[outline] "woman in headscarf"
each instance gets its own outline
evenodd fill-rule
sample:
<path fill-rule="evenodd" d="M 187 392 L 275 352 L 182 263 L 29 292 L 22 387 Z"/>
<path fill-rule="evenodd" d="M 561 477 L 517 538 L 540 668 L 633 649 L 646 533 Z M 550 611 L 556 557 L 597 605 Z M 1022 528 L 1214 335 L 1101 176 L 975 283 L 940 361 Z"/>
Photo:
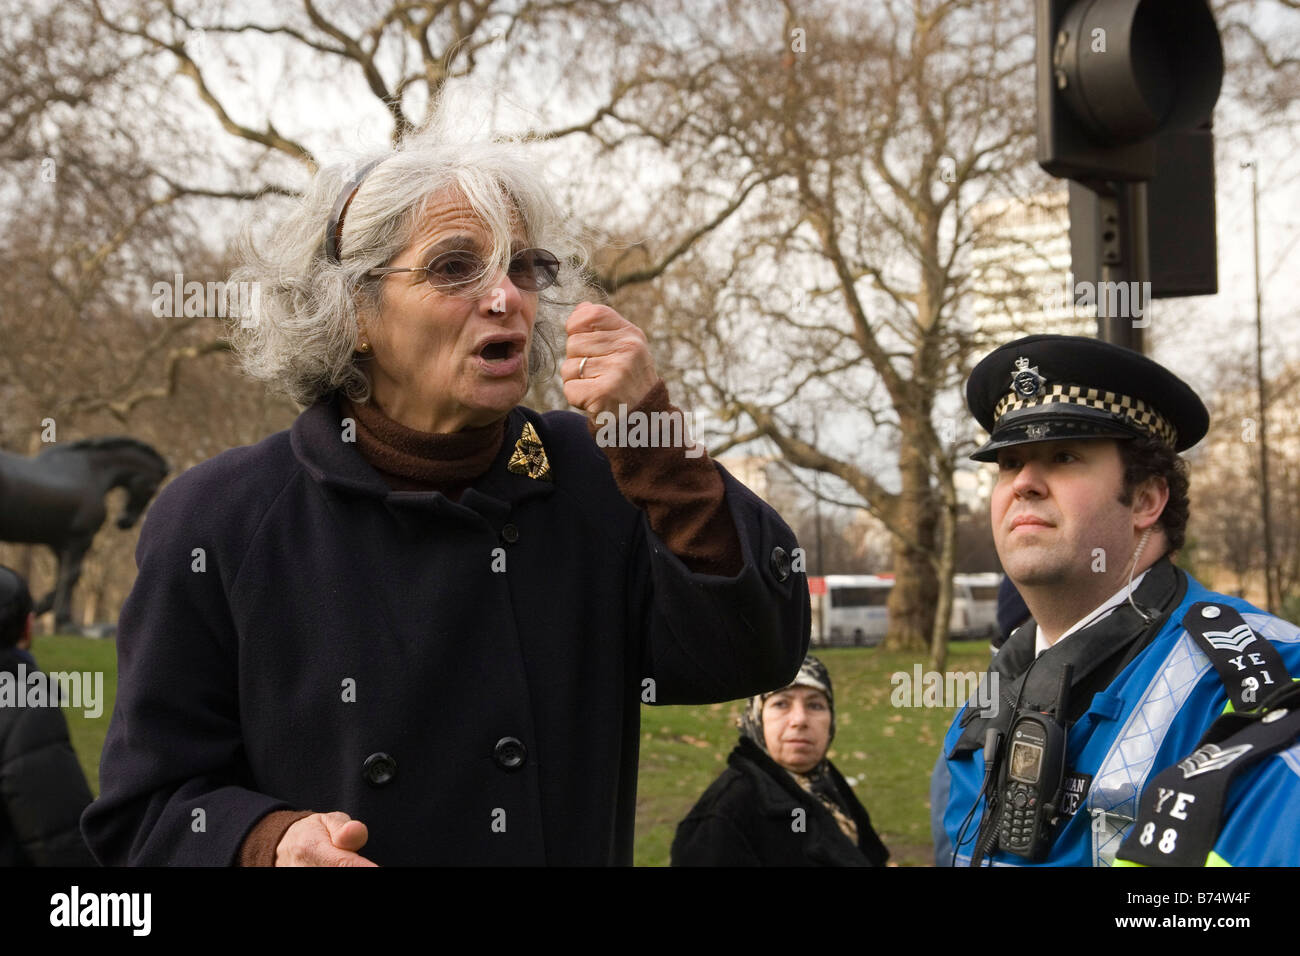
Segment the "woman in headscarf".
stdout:
<path fill-rule="evenodd" d="M 826 755 L 835 731 L 833 690 L 827 669 L 818 659 L 808 654 L 795 680 L 785 688 L 751 697 L 740 723 L 740 740 L 728 759 L 728 769 L 709 787 L 679 827 L 671 850 L 672 866 L 883 866 L 889 853 L 873 829 L 867 812 Z"/>

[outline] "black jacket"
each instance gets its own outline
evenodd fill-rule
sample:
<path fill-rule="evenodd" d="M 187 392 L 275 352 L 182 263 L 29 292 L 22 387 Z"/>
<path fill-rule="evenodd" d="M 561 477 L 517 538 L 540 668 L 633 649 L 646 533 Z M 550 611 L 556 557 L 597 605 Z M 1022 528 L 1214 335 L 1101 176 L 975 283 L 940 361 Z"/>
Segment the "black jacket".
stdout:
<path fill-rule="evenodd" d="M 831 814 L 766 753 L 744 736 L 728 758 L 728 768 L 705 792 L 686 818 L 679 824 L 671 850 L 671 863 L 675 866 L 883 866 L 890 855 L 871 826 L 867 812 L 839 772 L 829 764 L 830 775 L 859 831 L 857 846 L 842 831 Z"/>
<path fill-rule="evenodd" d="M 78 827 L 78 818 L 91 800 L 91 793 L 70 742 L 65 718 L 57 706 L 0 707 L 0 867 L 25 866 L 96 866 Z M 34 661 L 22 652 L 9 648 L 0 651 L 0 671 L 19 676 L 19 663 L 26 663 L 26 675 L 35 670 Z"/>
<path fill-rule="evenodd" d="M 101 763 L 102 794 L 82 818 L 91 849 L 105 864 L 231 865 L 249 828 L 272 809 L 344 811 L 370 828 L 363 855 L 380 864 L 624 864 L 631 863 L 641 700 L 662 704 L 729 700 L 781 686 L 796 673 L 809 641 L 807 577 L 790 569 L 795 537 L 771 508 L 722 471 L 745 565 L 734 579 L 691 573 L 650 529 L 644 513 L 624 499 L 582 415 L 515 408 L 508 417 L 502 449 L 490 469 L 455 502 L 436 492 L 392 492 L 343 434 L 337 404 L 326 398 L 304 412 L 290 429 L 253 446 L 228 451 L 178 476 L 151 506 L 137 549 L 138 578 L 121 614 L 118 633 L 119 687 Z M 550 462 L 553 482 L 512 473 L 507 466 L 526 421 L 534 425 Z"/>

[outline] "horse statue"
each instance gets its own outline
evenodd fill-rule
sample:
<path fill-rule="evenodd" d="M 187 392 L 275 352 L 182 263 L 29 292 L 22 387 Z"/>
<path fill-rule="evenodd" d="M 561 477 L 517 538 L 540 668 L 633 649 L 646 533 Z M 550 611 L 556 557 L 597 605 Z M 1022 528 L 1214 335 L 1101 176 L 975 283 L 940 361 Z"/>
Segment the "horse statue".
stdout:
<path fill-rule="evenodd" d="M 50 547 L 59 563 L 56 587 L 33 608 L 38 615 L 54 609 L 56 631 L 67 631 L 71 624 L 71 595 L 81 573 L 83 559 L 107 515 L 103 497 L 112 489 L 124 487 L 128 496 L 116 523 L 121 530 L 133 527 L 170 469 L 165 459 L 149 445 L 127 436 L 88 438 L 52 447 L 33 458 L 0 451 L 0 540 L 18 543 L 44 544 Z"/>

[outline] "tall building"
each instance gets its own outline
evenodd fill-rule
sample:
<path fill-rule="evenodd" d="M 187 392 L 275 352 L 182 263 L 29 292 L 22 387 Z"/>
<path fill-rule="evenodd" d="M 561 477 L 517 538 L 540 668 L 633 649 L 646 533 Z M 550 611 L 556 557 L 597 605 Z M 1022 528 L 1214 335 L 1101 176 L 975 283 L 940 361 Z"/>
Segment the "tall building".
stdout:
<path fill-rule="evenodd" d="M 1061 190 L 1027 197 L 986 200 L 971 211 L 978 234 L 972 250 L 972 329 L 976 350 L 985 350 L 1023 335 L 1045 333 L 1096 336 L 1096 307 L 1073 305 L 1069 233 L 1068 192 Z"/>

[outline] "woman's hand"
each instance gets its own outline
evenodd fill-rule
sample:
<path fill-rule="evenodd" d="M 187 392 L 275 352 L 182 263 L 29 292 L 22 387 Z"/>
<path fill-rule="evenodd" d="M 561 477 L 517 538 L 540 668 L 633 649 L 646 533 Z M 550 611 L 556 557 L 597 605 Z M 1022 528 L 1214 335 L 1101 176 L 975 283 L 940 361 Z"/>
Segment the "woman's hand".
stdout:
<path fill-rule="evenodd" d="M 368 831 L 365 825 L 342 812 L 316 813 L 297 821 L 288 828 L 277 846 L 275 866 L 341 866 L 376 867 L 375 863 L 356 853 L 368 841 Z"/>
<path fill-rule="evenodd" d="M 620 403 L 630 410 L 638 406 L 659 379 L 643 331 L 608 306 L 584 302 L 576 307 L 566 322 L 566 358 L 561 368 L 565 398 L 574 406 L 583 410 L 591 421 L 606 410 L 617 414 Z"/>

